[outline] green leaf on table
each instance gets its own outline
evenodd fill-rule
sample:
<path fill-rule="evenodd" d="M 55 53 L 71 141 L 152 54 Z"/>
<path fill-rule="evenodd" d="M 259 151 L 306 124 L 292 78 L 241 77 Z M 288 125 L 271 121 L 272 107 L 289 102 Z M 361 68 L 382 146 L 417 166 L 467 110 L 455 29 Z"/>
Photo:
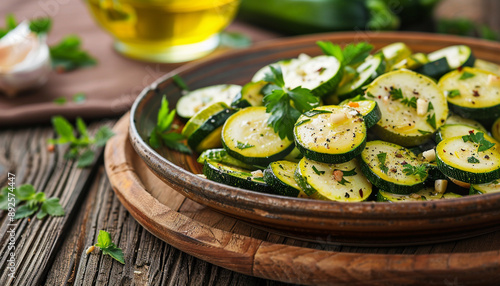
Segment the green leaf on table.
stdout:
<path fill-rule="evenodd" d="M 100 230 L 97 238 L 98 242 L 94 246 L 99 247 L 104 255 L 109 255 L 114 259 L 123 264 L 125 264 L 123 251 L 119 248 L 112 242 L 111 237 L 109 233 L 103 230 Z"/>
<path fill-rule="evenodd" d="M 9 200 L 9 194 L 10 192 L 9 187 L 5 187 L 0 190 L 0 209 L 3 210 L 7 210 L 8 208 Z M 16 204 L 17 206 L 17 203 Z"/>
<path fill-rule="evenodd" d="M 77 117 L 76 122 L 76 126 L 79 133 L 83 138 L 88 139 L 89 137 L 89 135 L 86 124 L 85 123 L 80 117 Z"/>
<path fill-rule="evenodd" d="M 24 204 L 17 209 L 14 216 L 14 219 L 19 219 L 31 216 L 32 215 L 39 209 L 39 206 L 35 204 Z"/>
<path fill-rule="evenodd" d="M 15 193 L 16 197 L 20 200 L 26 201 L 24 200 L 29 200 L 33 199 L 36 193 L 36 191 L 33 185 L 29 184 L 25 184 L 16 188 Z"/>
<path fill-rule="evenodd" d="M 93 163 L 95 156 L 95 152 L 90 149 L 86 149 L 81 155 L 80 153 L 77 163 L 77 167 L 80 168 L 84 168 L 89 166 Z"/>
<path fill-rule="evenodd" d="M 46 34 L 50 31 L 52 24 L 52 20 L 49 18 L 39 18 L 37 19 L 31 20 L 30 23 L 29 27 L 31 31 L 37 34 Z"/>
<path fill-rule="evenodd" d="M 59 136 L 59 143 L 63 142 L 65 143 L 74 141 L 76 139 L 74 135 L 74 131 L 73 127 L 64 117 L 60 116 L 54 116 L 53 118 L 52 116 L 52 120 L 53 128 L 54 126 L 56 132 Z"/>
<path fill-rule="evenodd" d="M 81 104 L 85 102 L 86 100 L 86 94 L 82 92 L 81 92 L 74 94 L 72 98 L 73 102 L 79 104 Z"/>
<path fill-rule="evenodd" d="M 48 214 L 52 216 L 63 216 L 65 213 L 64 209 L 61 205 L 59 201 L 59 198 L 53 197 L 48 199 L 47 199 L 42 203 L 41 210 Z"/>
<path fill-rule="evenodd" d="M 96 60 L 86 52 L 81 49 L 81 40 L 78 36 L 74 35 L 70 35 L 62 39 L 60 43 L 50 47 L 50 53 L 53 65 L 57 70 L 68 71 L 83 67 L 90 66 L 97 64 Z"/>
<path fill-rule="evenodd" d="M 110 128 L 106 126 L 103 126 L 99 128 L 95 135 L 95 142 L 96 146 L 101 147 L 105 145 L 106 143 L 111 137 L 115 135 L 115 134 Z"/>
<path fill-rule="evenodd" d="M 63 105 L 67 103 L 67 99 L 64 97 L 59 97 L 53 100 L 54 103 L 59 105 Z"/>
<path fill-rule="evenodd" d="M 252 43 L 251 38 L 242 33 L 234 32 L 223 32 L 220 34 L 221 38 L 221 46 L 224 46 L 232 48 L 245 48 L 251 46 Z"/>

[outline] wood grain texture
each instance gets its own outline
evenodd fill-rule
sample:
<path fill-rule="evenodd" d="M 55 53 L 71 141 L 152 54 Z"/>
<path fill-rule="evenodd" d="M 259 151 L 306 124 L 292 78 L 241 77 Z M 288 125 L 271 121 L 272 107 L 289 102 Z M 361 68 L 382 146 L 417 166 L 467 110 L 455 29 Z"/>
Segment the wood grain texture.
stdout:
<path fill-rule="evenodd" d="M 144 166 L 134 153 L 127 138 L 127 118 L 123 117 L 115 127 L 116 135 L 105 150 L 105 164 L 111 184 L 117 196 L 133 217 L 154 235 L 174 246 L 194 256 L 231 270 L 263 278 L 309 285 L 411 285 L 455 283 L 455 281 L 469 285 L 489 285 L 500 278 L 500 244 L 496 239 L 498 232 L 470 240 L 437 244 L 433 246 L 389 248 L 360 248 L 331 246 L 326 242 L 313 244 L 281 236 L 257 231 L 258 238 L 241 234 L 239 229 L 230 227 L 238 225 L 238 221 L 228 218 L 188 200 L 182 203 L 169 201 L 167 194 L 176 194 L 174 190 L 167 185 L 163 184 L 163 194 L 154 194 L 149 190 L 159 188 L 162 182 L 151 173 L 145 171 Z M 252 234 L 252 226 L 243 224 L 244 231 Z M 453 253 L 456 248 L 468 253 Z M 135 170 L 142 170 L 140 175 Z M 179 208 L 174 210 L 169 205 Z"/>
<path fill-rule="evenodd" d="M 220 57 L 186 65 L 168 74 L 143 91 L 132 108 L 130 134 L 133 147 L 150 168 L 158 177 L 185 196 L 195 201 L 237 218 L 286 232 L 302 239 L 315 240 L 319 237 L 330 236 L 336 243 L 366 245 L 386 245 L 436 242 L 457 238 L 465 238 L 499 229 L 500 207 L 500 193 L 483 196 L 472 196 L 451 200 L 437 200 L 399 204 L 372 202 L 346 203 L 284 197 L 245 190 L 210 181 L 195 175 L 201 173 L 201 165 L 196 162 L 196 155 L 189 156 L 164 149 L 154 150 L 147 145 L 147 139 L 156 121 L 156 117 L 162 96 L 167 95 L 172 108 L 182 94 L 170 77 L 178 73 L 192 89 L 210 85 L 225 83 L 243 84 L 249 81 L 254 73 L 263 66 L 281 59 L 296 57 L 301 53 L 316 55 L 322 53 L 315 43 L 319 40 L 326 40 L 341 44 L 367 40 L 377 48 L 402 40 L 416 52 L 428 52 L 456 44 L 465 44 L 471 47 L 477 58 L 498 62 L 499 43 L 451 36 L 419 33 L 360 33 L 338 33 L 313 35 L 272 41 L 244 50 L 229 53 Z M 369 239 L 365 233 L 370 233 Z"/>

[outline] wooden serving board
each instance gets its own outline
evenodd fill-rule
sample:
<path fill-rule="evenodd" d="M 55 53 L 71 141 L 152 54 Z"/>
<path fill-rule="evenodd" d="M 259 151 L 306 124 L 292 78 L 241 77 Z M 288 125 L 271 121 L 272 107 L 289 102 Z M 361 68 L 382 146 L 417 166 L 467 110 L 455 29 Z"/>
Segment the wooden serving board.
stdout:
<path fill-rule="evenodd" d="M 286 282 L 314 285 L 334 284 L 339 285 L 492 285 L 500 280 L 500 231 L 465 240 L 423 246 L 380 248 L 366 248 L 329 245 L 326 241 L 313 243 L 293 239 L 256 228 L 244 222 L 214 211 L 186 198 L 156 177 L 135 152 L 128 139 L 129 115 L 125 115 L 116 125 L 114 129 L 115 135 L 108 143 L 105 150 L 105 167 L 112 186 L 119 199 L 135 219 L 151 233 L 175 247 L 196 257 L 225 268 L 249 275 Z"/>

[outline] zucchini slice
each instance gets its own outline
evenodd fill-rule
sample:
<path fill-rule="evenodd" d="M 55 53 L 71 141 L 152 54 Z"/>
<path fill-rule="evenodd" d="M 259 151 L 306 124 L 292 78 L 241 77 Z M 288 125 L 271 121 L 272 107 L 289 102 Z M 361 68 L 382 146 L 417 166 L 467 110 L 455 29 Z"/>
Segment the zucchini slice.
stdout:
<path fill-rule="evenodd" d="M 384 74 L 371 83 L 366 91 L 365 98 L 376 101 L 382 113 L 382 118 L 373 128 L 375 132 L 384 140 L 408 147 L 420 145 L 431 138 L 433 133 L 444 123 L 448 115 L 448 106 L 444 95 L 434 82 L 429 78 L 409 70 L 398 70 Z"/>
<path fill-rule="evenodd" d="M 301 57 L 286 62 L 282 61 L 278 62 L 278 63 L 282 69 L 284 81 L 287 88 L 292 89 L 300 86 L 308 89 L 316 96 L 321 97 L 333 93 L 337 87 L 342 77 L 343 70 L 341 67 L 340 63 L 335 57 L 323 55 L 311 58 Z M 270 73 L 270 67 L 267 66 L 257 72 L 251 81 L 259 81 L 264 79 L 266 73 Z"/>
<path fill-rule="evenodd" d="M 426 63 L 415 70 L 417 72 L 435 79 L 438 79 L 451 70 L 452 70 L 446 58 L 441 58 L 434 61 Z"/>
<path fill-rule="evenodd" d="M 216 102 L 199 111 L 192 117 L 191 117 L 182 130 L 182 134 L 187 138 L 187 142 L 190 147 L 197 152 L 201 152 L 207 149 L 221 147 L 221 134 L 222 126 L 225 122 L 236 110 L 229 108 L 224 102 Z"/>
<path fill-rule="evenodd" d="M 237 108 L 243 108 L 251 106 L 263 106 L 263 98 L 264 96 L 262 90 L 268 83 L 264 81 L 259 81 L 257 82 L 252 82 L 245 84 L 241 90 L 232 101 L 231 106 Z"/>
<path fill-rule="evenodd" d="M 432 62 L 438 60 L 445 57 L 451 69 L 456 69 L 460 67 L 471 67 L 474 65 L 475 59 L 471 49 L 465 45 L 454 45 L 456 46 L 451 46 L 432 52 L 427 55 L 429 61 Z"/>
<path fill-rule="evenodd" d="M 483 151 L 479 149 L 480 144 L 469 141 L 465 142 L 464 136 L 454 137 L 443 140 L 436 146 L 436 160 L 439 170 L 445 175 L 458 181 L 473 184 L 480 184 L 490 182 L 500 178 L 500 153 L 494 139 L 487 135 L 481 132 L 475 132 L 475 136 L 482 134 L 482 138 L 486 141 L 481 141 L 483 146 L 488 142 L 495 145 Z"/>
<path fill-rule="evenodd" d="M 447 100 L 453 112 L 462 116 L 483 122 L 487 122 L 491 123 L 500 116 L 500 77 L 492 73 L 474 68 L 466 67 L 460 70 L 453 71 L 445 75 L 439 82 L 439 86 L 447 95 Z"/>
<path fill-rule="evenodd" d="M 474 67 L 480 69 L 491 72 L 495 74 L 500 76 L 500 66 L 497 64 L 483 60 L 477 58 L 474 64 Z"/>
<path fill-rule="evenodd" d="M 332 105 L 319 107 L 306 112 L 300 116 L 294 128 L 294 136 L 296 146 L 305 157 L 316 161 L 328 163 L 343 163 L 351 160 L 360 154 L 363 149 L 366 142 L 366 127 L 361 114 L 354 109 Z"/>
<path fill-rule="evenodd" d="M 203 109 L 207 106 L 213 103 L 218 102 L 223 102 L 230 105 L 233 100 L 240 91 L 242 87 L 238 85 L 224 84 L 220 85 L 216 85 L 202 88 L 189 92 L 183 96 L 179 99 L 176 106 L 177 114 L 181 117 L 186 118 L 190 118 L 199 111 Z"/>
<path fill-rule="evenodd" d="M 494 139 L 495 139 L 500 142 L 500 116 L 493 124 L 491 129 L 491 133 Z"/>
<path fill-rule="evenodd" d="M 329 200 L 347 202 L 356 202 L 368 200 L 372 192 L 372 185 L 363 174 L 356 159 L 340 164 L 332 164 L 317 162 L 304 157 L 299 163 L 295 172 L 295 178 L 298 184 L 304 191 L 308 195 L 312 198 L 324 200 Z"/>
<path fill-rule="evenodd" d="M 350 80 L 344 83 L 337 89 L 336 94 L 339 100 L 344 100 L 352 97 L 362 93 L 362 87 L 363 87 L 371 82 L 376 78 L 385 72 L 386 67 L 383 54 L 380 53 L 368 58 L 360 65 L 356 69 L 356 73 L 357 75 Z"/>
<path fill-rule="evenodd" d="M 421 162 L 413 152 L 401 146 L 387 142 L 381 141 L 372 141 L 367 143 L 365 148 L 361 154 L 361 169 L 370 182 L 380 189 L 397 194 L 410 194 L 418 191 L 424 187 L 424 183 L 428 176 L 427 169 L 425 165 Z M 414 173 L 408 174 L 404 170 L 408 168 L 420 168 L 424 165 L 421 175 Z"/>
<path fill-rule="evenodd" d="M 472 126 L 463 124 L 446 124 L 442 126 L 441 126 L 439 130 L 436 132 L 436 140 L 434 140 L 438 143 L 443 140 L 448 138 L 460 136 L 468 135 L 470 131 L 481 131 Z"/>
<path fill-rule="evenodd" d="M 266 170 L 264 170 L 264 178 L 265 182 L 273 188 L 276 194 L 286 196 L 306 198 L 308 197 L 302 190 L 297 183 L 294 178 L 294 173 L 297 166 L 297 163 L 286 161 L 275 161 L 270 164 Z"/>
<path fill-rule="evenodd" d="M 303 156 L 299 149 L 295 147 L 288 155 L 283 158 L 283 160 L 289 161 L 291 162 L 298 163 L 303 157 Z"/>
<path fill-rule="evenodd" d="M 472 184 L 470 190 L 469 195 L 494 193 L 499 192 L 500 192 L 500 183 L 499 179 L 494 181 L 482 184 Z"/>
<path fill-rule="evenodd" d="M 221 148 L 216 149 L 211 149 L 203 151 L 198 158 L 197 162 L 201 164 L 208 160 L 215 162 L 222 163 L 226 165 L 231 165 L 236 167 L 240 167 L 249 170 L 255 170 L 259 169 L 258 167 L 244 163 L 230 156 L 225 149 Z"/>
<path fill-rule="evenodd" d="M 401 42 L 397 42 L 391 44 L 384 47 L 380 50 L 382 52 L 387 63 L 386 71 L 392 70 L 394 65 L 399 62 L 411 56 L 412 52 L 410 48 L 405 44 Z"/>
<path fill-rule="evenodd" d="M 228 118 L 222 129 L 222 142 L 229 155 L 245 163 L 253 165 L 266 166 L 271 162 L 282 159 L 294 149 L 293 141 L 286 139 L 280 139 L 279 135 L 268 124 L 269 113 L 266 113 L 266 107 L 248 107 L 240 110 Z"/>
<path fill-rule="evenodd" d="M 382 117 L 380 109 L 376 101 L 372 100 L 368 100 L 362 96 L 358 96 L 351 99 L 348 99 L 340 103 L 341 106 L 347 106 L 356 110 L 362 115 L 367 129 L 370 128 L 378 123 Z"/>
<path fill-rule="evenodd" d="M 446 124 L 462 124 L 471 126 L 478 130 L 480 130 L 486 133 L 487 131 L 483 125 L 476 121 L 471 119 L 465 118 L 455 114 L 450 114 L 445 123 Z"/>
<path fill-rule="evenodd" d="M 401 61 L 397 63 L 393 66 L 392 67 L 393 70 L 400 69 L 407 69 L 414 70 L 420 67 L 425 64 L 429 61 L 426 54 L 420 53 L 415 53 Z"/>
<path fill-rule="evenodd" d="M 258 170 L 253 172 L 246 169 L 217 162 L 209 160 L 206 160 L 203 167 L 203 173 L 207 179 L 232 186 L 255 191 L 267 193 L 272 193 L 271 187 L 265 183 L 262 175 L 262 171 Z"/>
<path fill-rule="evenodd" d="M 434 188 L 429 187 L 421 190 L 415 193 L 409 195 L 405 195 L 395 194 L 381 190 L 380 189 L 377 195 L 377 201 L 382 202 L 392 202 L 396 203 L 403 202 L 426 201 L 430 200 L 449 199 L 458 198 L 462 197 L 461 195 L 449 192 L 443 194 L 435 192 Z"/>

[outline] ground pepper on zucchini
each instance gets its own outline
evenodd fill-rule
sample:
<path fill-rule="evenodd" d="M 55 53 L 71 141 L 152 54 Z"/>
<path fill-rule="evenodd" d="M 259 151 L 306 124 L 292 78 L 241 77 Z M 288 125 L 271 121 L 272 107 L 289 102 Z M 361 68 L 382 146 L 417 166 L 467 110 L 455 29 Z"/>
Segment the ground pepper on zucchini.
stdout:
<path fill-rule="evenodd" d="M 194 151 L 200 153 L 198 163 L 204 164 L 203 173 L 210 180 L 250 190 L 284 196 L 346 202 L 374 201 L 395 203 L 400 202 L 458 198 L 462 196 L 500 192 L 500 151 L 498 142 L 500 131 L 500 76 L 492 71 L 499 67 L 495 64 L 479 60 L 479 67 L 471 49 L 463 45 L 451 46 L 428 54 L 416 53 L 403 43 L 394 43 L 372 53 L 373 47 L 366 43 L 349 44 L 343 47 L 327 42 L 318 42 L 318 46 L 326 54 L 318 56 L 299 55 L 295 58 L 280 61 L 261 68 L 245 86 L 218 85 L 191 91 L 177 102 L 178 114 L 193 114 L 193 102 L 204 105 L 184 126 L 183 134 Z"/>

